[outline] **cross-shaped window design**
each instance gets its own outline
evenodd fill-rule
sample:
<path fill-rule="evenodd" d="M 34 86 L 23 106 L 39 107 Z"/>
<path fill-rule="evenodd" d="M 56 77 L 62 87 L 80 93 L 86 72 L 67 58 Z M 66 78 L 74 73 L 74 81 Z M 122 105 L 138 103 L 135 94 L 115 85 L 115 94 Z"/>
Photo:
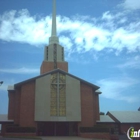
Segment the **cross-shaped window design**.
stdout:
<path fill-rule="evenodd" d="M 59 73 L 55 73 L 51 75 L 51 98 L 50 113 L 51 116 L 66 116 L 66 78 L 64 74 Z"/>

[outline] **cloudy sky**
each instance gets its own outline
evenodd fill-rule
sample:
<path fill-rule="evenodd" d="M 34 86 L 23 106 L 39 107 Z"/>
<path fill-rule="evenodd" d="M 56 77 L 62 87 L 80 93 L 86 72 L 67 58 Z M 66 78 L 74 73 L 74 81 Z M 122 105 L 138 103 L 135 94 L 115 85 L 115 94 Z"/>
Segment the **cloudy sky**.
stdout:
<path fill-rule="evenodd" d="M 100 96 L 100 111 L 105 112 L 113 110 L 137 110 L 140 105 L 140 0 L 68 0 L 57 0 L 57 24 L 60 43 L 65 49 L 65 60 L 69 62 L 69 73 L 70 73 L 99 86 L 102 93 Z M 19 82 L 39 75 L 40 66 L 43 59 L 43 49 L 48 43 L 48 39 L 51 32 L 51 24 L 52 0 L 25 0 L 21 1 L 17 0 L 0 0 L 0 76 L 0 81 L 4 81 L 3 85 L 0 86 L 0 114 L 7 113 L 8 107 L 8 101 L 7 86 L 12 85 Z"/>

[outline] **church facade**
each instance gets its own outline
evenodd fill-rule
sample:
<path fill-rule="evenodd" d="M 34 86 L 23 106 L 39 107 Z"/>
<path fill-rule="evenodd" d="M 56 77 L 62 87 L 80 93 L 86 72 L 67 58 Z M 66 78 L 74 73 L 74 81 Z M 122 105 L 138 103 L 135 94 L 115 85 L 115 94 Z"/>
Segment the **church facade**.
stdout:
<path fill-rule="evenodd" d="M 99 87 L 80 78 L 73 75 L 68 72 L 68 62 L 65 61 L 64 54 L 64 48 L 59 43 L 59 38 L 57 37 L 56 22 L 56 5 L 55 0 L 53 0 L 52 32 L 49 40 L 49 45 L 45 47 L 44 52 L 44 59 L 41 65 L 40 70 L 40 75 L 8 87 L 9 106 L 8 107 L 8 121 L 2 124 L 2 134 L 4 135 L 8 133 L 15 132 L 20 130 L 24 132 L 28 129 L 33 135 L 56 136 L 69 136 L 80 135 L 80 127 L 93 127 L 99 119 L 99 93 L 100 95 Z M 23 135 L 23 133 L 20 134 Z"/>
<path fill-rule="evenodd" d="M 59 69 L 56 69 L 34 78 L 22 82 L 15 85 L 13 90 L 9 90 L 9 104 L 8 119 L 13 121 L 18 127 L 23 127 L 36 128 L 36 135 L 61 136 L 78 135 L 80 127 L 93 127 L 99 119 L 99 95 L 96 91 L 99 87 L 72 75 L 66 72 Z"/>
<path fill-rule="evenodd" d="M 110 111 L 105 115 L 100 115 L 99 110 L 99 96 L 101 93 L 99 89 L 100 87 L 73 75 L 68 72 L 68 62 L 65 61 L 64 52 L 64 47 L 59 44 L 59 38 L 57 37 L 56 18 L 56 2 L 57 1 L 53 0 L 52 30 L 49 40 L 49 44 L 44 48 L 44 59 L 41 65 L 40 70 L 40 75 L 24 81 L 20 82 L 8 87 L 8 94 L 9 100 L 8 111 L 8 115 L 0 114 L 0 123 L 2 126 L 0 133 L 0 135 L 5 136 L 78 136 L 90 138 L 110 139 L 115 140 L 119 139 L 118 135 L 121 134 L 126 135 L 128 129 L 132 127 L 138 130 L 140 125 L 140 111 Z"/>

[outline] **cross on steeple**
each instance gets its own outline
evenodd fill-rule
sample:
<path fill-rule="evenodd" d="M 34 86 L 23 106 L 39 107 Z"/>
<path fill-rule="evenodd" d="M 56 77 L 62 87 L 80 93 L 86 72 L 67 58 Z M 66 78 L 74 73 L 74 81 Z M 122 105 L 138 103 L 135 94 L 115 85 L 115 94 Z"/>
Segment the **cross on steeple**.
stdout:
<path fill-rule="evenodd" d="M 49 39 L 49 44 L 59 44 L 59 40 L 57 36 L 57 30 L 56 17 L 56 0 L 53 0 L 53 6 L 52 19 L 52 28 L 51 37 Z"/>

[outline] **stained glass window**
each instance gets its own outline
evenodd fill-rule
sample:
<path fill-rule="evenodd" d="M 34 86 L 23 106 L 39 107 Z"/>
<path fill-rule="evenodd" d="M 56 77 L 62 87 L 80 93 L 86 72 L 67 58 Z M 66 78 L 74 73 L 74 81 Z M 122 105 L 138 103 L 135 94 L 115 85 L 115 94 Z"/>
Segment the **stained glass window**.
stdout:
<path fill-rule="evenodd" d="M 65 75 L 60 73 L 55 73 L 57 74 L 52 74 L 51 77 L 51 103 L 50 107 L 51 105 L 50 112 L 51 116 L 66 116 L 66 80 Z"/>

